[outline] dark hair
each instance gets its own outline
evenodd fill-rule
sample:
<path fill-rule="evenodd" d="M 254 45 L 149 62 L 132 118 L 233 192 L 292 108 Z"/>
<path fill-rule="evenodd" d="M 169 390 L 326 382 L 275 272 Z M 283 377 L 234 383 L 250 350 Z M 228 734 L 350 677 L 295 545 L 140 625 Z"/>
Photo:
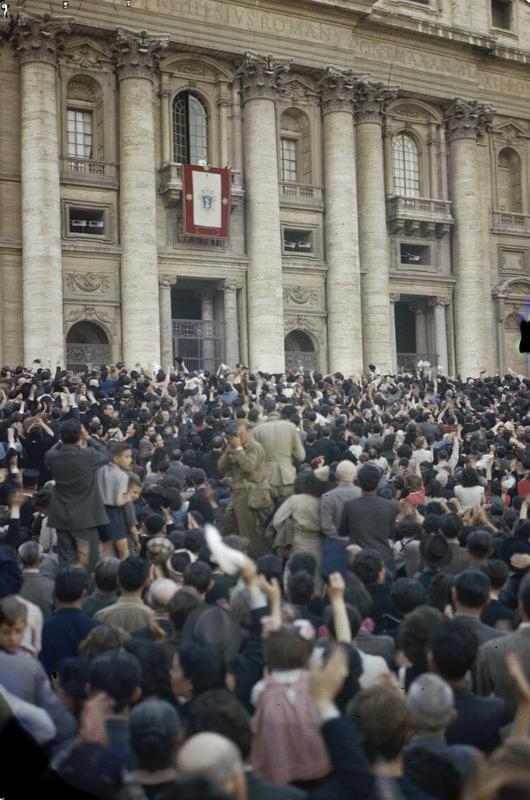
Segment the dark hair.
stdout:
<path fill-rule="evenodd" d="M 124 649 L 138 660 L 141 670 L 141 680 L 142 698 L 156 697 L 173 702 L 174 698 L 171 688 L 169 672 L 170 668 L 170 657 L 167 649 L 159 647 L 157 643 L 140 637 L 133 636 L 124 643 Z"/>
<path fill-rule="evenodd" d="M 451 539 L 458 538 L 461 534 L 463 530 L 463 523 L 460 517 L 456 514 L 450 514 L 441 518 L 440 529 L 446 539 Z"/>
<path fill-rule="evenodd" d="M 462 487 L 473 487 L 479 485 L 478 475 L 475 469 L 471 467 L 466 467 L 462 470 L 461 483 Z"/>
<path fill-rule="evenodd" d="M 408 711 L 405 698 L 399 689 L 382 685 L 361 692 L 356 696 L 352 705 L 352 716 L 359 726 L 364 749 L 370 762 L 374 762 L 380 757 L 389 760 L 395 760 L 401 752 L 405 743 L 408 726 Z"/>
<path fill-rule="evenodd" d="M 420 523 L 416 521 L 417 520 L 409 515 L 396 524 L 395 531 L 396 539 L 411 538 L 419 538 L 422 529 Z"/>
<path fill-rule="evenodd" d="M 182 670 L 186 678 L 191 680 L 193 689 L 193 698 L 209 690 L 225 688 L 226 673 L 222 655 L 218 654 L 213 646 L 205 642 L 197 641 L 186 641 L 179 646 L 178 655 Z"/>
<path fill-rule="evenodd" d="M 377 550 L 367 548 L 358 553 L 353 562 L 351 569 L 354 574 L 367 586 L 376 583 L 379 575 L 384 566 L 383 560 L 380 554 Z"/>
<path fill-rule="evenodd" d="M 493 590 L 500 590 L 506 583 L 511 572 L 505 562 L 499 559 L 491 559 L 479 568 L 489 577 L 491 584 Z"/>
<path fill-rule="evenodd" d="M 381 477 L 381 471 L 374 465 L 367 464 L 362 466 L 357 473 L 357 482 L 362 490 L 368 492 L 372 492 L 376 490 Z"/>
<path fill-rule="evenodd" d="M 118 568 L 118 576 L 119 584 L 124 591 L 131 592 L 140 590 L 147 580 L 149 572 L 149 565 L 147 561 L 136 556 L 131 556 L 121 562 Z"/>
<path fill-rule="evenodd" d="M 315 580 L 310 574 L 304 571 L 300 571 L 289 576 L 288 581 L 288 593 L 290 602 L 294 605 L 301 606 L 306 606 L 310 601 L 314 593 L 315 587 Z"/>
<path fill-rule="evenodd" d="M 234 743 L 238 748 L 244 761 L 249 757 L 251 749 L 251 740 L 250 717 L 243 705 L 233 694 L 225 689 L 208 690 L 192 701 L 188 714 L 186 730 L 188 738 L 202 732 L 214 732 L 225 737 Z"/>
<path fill-rule="evenodd" d="M 359 611 L 356 607 L 346 603 L 345 606 L 351 633 L 352 639 L 356 638 L 361 627 L 362 621 Z M 324 625 L 335 640 L 336 634 L 335 624 L 332 606 L 327 606 L 324 612 Z"/>
<path fill-rule="evenodd" d="M 71 418 L 66 420 L 61 424 L 60 433 L 61 441 L 65 444 L 75 444 L 79 441 L 81 434 L 81 424 L 77 419 Z"/>
<path fill-rule="evenodd" d="M 272 670 L 284 670 L 303 669 L 307 668 L 309 660 L 313 647 L 313 642 L 303 639 L 295 625 L 285 624 L 277 631 L 269 633 L 264 642 L 264 655 L 267 666 Z"/>
<path fill-rule="evenodd" d="M 399 627 L 398 634 L 398 645 L 404 652 L 406 656 L 413 666 L 425 672 L 428 668 L 427 659 L 427 646 L 430 638 L 443 621 L 442 612 L 428 606 L 420 606 L 405 616 Z"/>
<path fill-rule="evenodd" d="M 131 747 L 136 757 L 138 764 L 138 768 L 151 772 L 164 769 L 172 766 L 176 745 L 181 733 L 181 722 L 176 708 L 168 702 L 159 699 L 152 698 L 138 704 L 131 712 L 129 720 L 129 734 Z"/>
<path fill-rule="evenodd" d="M 429 605 L 443 612 L 448 604 L 452 604 L 452 591 L 455 581 L 454 576 L 450 574 L 438 573 L 433 576 L 428 589 Z"/>
<path fill-rule="evenodd" d="M 22 619 L 27 620 L 27 608 L 24 603 L 23 603 L 14 596 L 8 596 L 0 599 L 0 625 L 5 624 L 11 627 L 15 625 L 17 621 Z"/>
<path fill-rule="evenodd" d="M 372 597 L 360 579 L 349 571 L 346 578 L 346 586 L 344 598 L 345 602 L 355 607 L 358 611 L 362 619 L 369 618 L 373 603 Z"/>
<path fill-rule="evenodd" d="M 118 442 L 111 442 L 108 447 L 109 453 L 111 459 L 128 451 L 132 451 L 132 446 L 129 442 L 125 441 Z"/>
<path fill-rule="evenodd" d="M 479 529 L 471 532 L 467 539 L 466 545 L 470 554 L 478 558 L 486 558 L 491 554 L 493 545 L 493 536 L 487 530 Z"/>
<path fill-rule="evenodd" d="M 427 603 L 427 593 L 422 583 L 416 580 L 403 577 L 397 580 L 392 587 L 390 594 L 391 598 L 399 612 L 403 615 L 409 613 L 419 606 L 423 605 Z"/>
<path fill-rule="evenodd" d="M 116 651 L 121 649 L 130 637 L 130 634 L 122 628 L 103 622 L 92 628 L 92 629 L 79 645 L 79 655 L 85 658 L 90 659 L 109 651 Z"/>
<path fill-rule="evenodd" d="M 190 471 L 189 475 L 191 482 L 195 485 L 200 485 L 205 483 L 207 477 L 206 473 L 203 469 L 199 468 L 194 468 Z"/>
<path fill-rule="evenodd" d="M 109 557 L 101 560 L 96 564 L 94 571 L 94 580 L 96 587 L 102 591 L 111 592 L 117 591 L 117 585 L 118 569 L 121 562 L 118 558 Z"/>
<path fill-rule="evenodd" d="M 186 531 L 184 539 L 184 548 L 197 555 L 204 546 L 206 542 L 203 528 L 194 528 Z"/>
<path fill-rule="evenodd" d="M 435 665 L 442 678 L 449 681 L 462 679 L 473 665 L 478 651 L 479 643 L 477 636 L 457 618 L 443 623 L 433 634 L 430 641 L 430 648 Z"/>
<path fill-rule="evenodd" d="M 140 688 L 142 676 L 140 664 L 136 658 L 128 653 L 113 651 L 101 654 L 90 662 L 89 677 L 89 682 L 92 689 L 106 692 L 115 702 L 114 711 L 118 713 L 131 704 L 136 690 Z"/>
<path fill-rule="evenodd" d="M 72 700 L 74 716 L 78 718 L 85 700 L 87 699 L 86 686 L 89 681 L 89 677 L 90 659 L 81 657 L 70 657 L 61 660 L 57 666 L 58 680 L 62 691 Z"/>
<path fill-rule="evenodd" d="M 300 551 L 300 552 L 293 554 L 289 559 L 287 563 L 287 568 L 291 575 L 299 571 L 303 571 L 307 572 L 314 577 L 317 567 L 317 561 L 314 555 L 307 551 Z"/>
<path fill-rule="evenodd" d="M 275 555 L 270 553 L 264 555 L 257 559 L 256 565 L 257 573 L 258 575 L 262 575 L 270 581 L 274 578 L 276 578 L 281 586 L 282 572 L 282 561 Z"/>
<path fill-rule="evenodd" d="M 83 569 L 74 567 L 68 567 L 59 571 L 55 579 L 54 586 L 54 593 L 57 600 L 62 603 L 73 603 L 79 600 L 84 592 L 88 587 L 88 582 L 86 574 Z"/>
<path fill-rule="evenodd" d="M 201 561 L 197 561 L 186 567 L 183 575 L 184 585 L 193 587 L 201 594 L 205 594 L 212 580 L 212 571 L 209 565 Z"/>
<path fill-rule="evenodd" d="M 467 569 L 456 576 L 455 587 L 457 600 L 465 607 L 476 609 L 482 608 L 487 602 L 491 588 L 491 583 L 487 575 L 479 569 Z"/>
<path fill-rule="evenodd" d="M 181 589 L 172 596 L 169 602 L 168 607 L 169 618 L 176 634 L 181 631 L 188 616 L 191 612 L 200 605 L 200 598 L 194 592 Z"/>

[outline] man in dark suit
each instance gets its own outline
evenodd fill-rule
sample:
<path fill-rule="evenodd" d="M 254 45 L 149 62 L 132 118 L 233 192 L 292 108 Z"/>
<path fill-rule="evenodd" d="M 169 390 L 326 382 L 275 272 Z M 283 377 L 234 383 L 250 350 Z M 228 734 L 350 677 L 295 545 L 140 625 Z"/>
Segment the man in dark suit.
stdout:
<path fill-rule="evenodd" d="M 477 692 L 482 695 L 488 695 L 492 693 L 505 700 L 512 717 L 515 713 L 517 706 L 517 699 L 514 692 L 513 683 L 506 667 L 505 657 L 508 652 L 516 652 L 521 660 L 526 677 L 530 679 L 530 575 L 526 575 L 520 584 L 518 600 L 518 610 L 522 621 L 517 630 L 502 637 L 486 643 L 479 648 L 476 667 L 476 676 Z"/>
<path fill-rule="evenodd" d="M 491 753 L 501 742 L 500 729 L 509 722 L 509 716 L 505 702 L 499 697 L 480 697 L 470 691 L 465 676 L 471 669 L 475 661 L 479 644 L 476 635 L 457 619 L 453 619 L 444 623 L 433 635 L 430 643 L 429 664 L 431 671 L 439 674 L 453 689 L 457 717 L 450 724 L 446 731 L 446 740 L 448 744 L 465 744 L 473 746 L 487 754 Z"/>
<path fill-rule="evenodd" d="M 483 609 L 488 601 L 491 588 L 491 584 L 488 576 L 478 569 L 468 569 L 458 575 L 452 591 L 453 603 L 456 611 L 455 618 L 460 620 L 465 626 L 475 634 L 480 645 L 492 639 L 498 639 L 506 635 L 505 631 L 494 629 L 480 621 L 480 617 Z"/>
<path fill-rule="evenodd" d="M 95 480 L 97 469 L 108 461 L 108 456 L 105 446 L 100 442 L 90 438 L 83 426 L 75 419 L 67 419 L 61 427 L 60 442 L 46 453 L 46 464 L 53 476 L 55 484 L 49 507 L 48 524 L 57 530 L 59 563 L 62 568 L 74 564 L 84 567 L 90 576 L 98 560 L 98 527 L 107 524 L 109 520 Z"/>

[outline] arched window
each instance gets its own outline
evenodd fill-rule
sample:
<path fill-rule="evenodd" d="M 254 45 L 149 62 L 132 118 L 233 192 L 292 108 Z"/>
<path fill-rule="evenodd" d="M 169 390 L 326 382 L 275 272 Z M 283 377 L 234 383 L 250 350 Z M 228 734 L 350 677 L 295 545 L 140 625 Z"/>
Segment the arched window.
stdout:
<path fill-rule="evenodd" d="M 294 183 L 311 184 L 312 173 L 311 164 L 311 149 L 310 122 L 307 116 L 297 109 L 291 108 L 282 114 L 280 122 L 280 180 L 285 183 Z"/>
<path fill-rule="evenodd" d="M 399 133 L 393 137 L 393 160 L 395 192 L 398 195 L 408 197 L 420 197 L 420 191 L 419 157 L 417 144 L 412 137 L 405 133 Z"/>
<path fill-rule="evenodd" d="M 79 160 L 103 160 L 103 100 L 100 86 L 95 80 L 87 76 L 77 76 L 69 81 L 66 93 L 66 155 L 71 158 L 77 160 L 78 171 L 85 171 Z"/>
<path fill-rule="evenodd" d="M 180 163 L 198 164 L 202 160 L 208 162 L 208 114 L 205 105 L 197 95 L 189 91 L 183 91 L 176 95 L 173 104 L 174 158 L 175 162 Z"/>
<path fill-rule="evenodd" d="M 499 154 L 498 161 L 499 210 L 516 213 L 522 213 L 521 161 L 517 152 L 510 148 L 504 148 Z"/>

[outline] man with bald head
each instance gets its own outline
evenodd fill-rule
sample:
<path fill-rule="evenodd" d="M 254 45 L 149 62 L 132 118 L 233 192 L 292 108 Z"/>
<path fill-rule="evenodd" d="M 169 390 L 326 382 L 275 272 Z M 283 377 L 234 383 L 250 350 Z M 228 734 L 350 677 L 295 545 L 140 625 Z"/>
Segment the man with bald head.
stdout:
<path fill-rule="evenodd" d="M 153 611 L 153 616 L 152 620 L 155 625 L 148 625 L 134 632 L 132 636 L 154 641 L 158 641 L 154 631 L 156 625 L 165 633 L 166 637 L 172 636 L 173 632 L 172 626 L 169 617 L 168 607 L 171 599 L 178 589 L 177 585 L 174 581 L 164 578 L 159 578 L 152 583 L 147 596 L 147 602 L 149 606 Z"/>
<path fill-rule="evenodd" d="M 343 460 L 337 465 L 336 472 L 337 487 L 322 495 L 320 508 L 321 518 L 321 526 L 324 536 L 322 540 L 322 555 L 321 574 L 326 579 L 333 571 L 340 571 L 344 576 L 347 569 L 347 555 L 346 548 L 349 543 L 348 537 L 341 537 L 339 532 L 345 504 L 361 496 L 361 490 L 353 483 L 357 469 L 350 460 Z"/>
<path fill-rule="evenodd" d="M 200 777 L 210 781 L 217 788 L 227 794 L 235 800 L 247 800 L 247 791 L 242 759 L 239 751 L 235 744 L 226 738 L 216 733 L 204 732 L 193 736 L 182 745 L 177 755 L 177 770 L 180 777 L 187 778 L 195 778 Z"/>

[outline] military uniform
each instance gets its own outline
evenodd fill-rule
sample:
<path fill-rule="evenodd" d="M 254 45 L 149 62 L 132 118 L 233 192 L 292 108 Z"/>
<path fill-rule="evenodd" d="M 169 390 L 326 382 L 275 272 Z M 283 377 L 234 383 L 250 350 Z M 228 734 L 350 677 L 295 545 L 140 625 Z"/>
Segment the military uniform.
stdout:
<path fill-rule="evenodd" d="M 265 451 L 265 474 L 270 486 L 271 494 L 274 499 L 293 495 L 296 471 L 293 465 L 294 460 L 303 462 L 305 458 L 305 451 L 295 425 L 287 420 L 281 418 L 279 412 L 271 412 L 266 420 L 254 430 L 254 440 L 260 443 Z"/>

